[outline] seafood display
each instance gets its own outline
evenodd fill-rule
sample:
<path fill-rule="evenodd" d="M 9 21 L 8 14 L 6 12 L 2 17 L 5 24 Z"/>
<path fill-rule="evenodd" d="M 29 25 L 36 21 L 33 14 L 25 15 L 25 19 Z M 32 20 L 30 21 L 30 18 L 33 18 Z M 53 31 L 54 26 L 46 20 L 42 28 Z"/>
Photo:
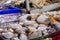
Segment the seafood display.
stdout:
<path fill-rule="evenodd" d="M 27 40 L 36 38 L 44 36 L 45 38 L 45 36 L 58 31 L 60 30 L 60 23 L 58 21 L 57 22 L 55 18 L 57 17 L 53 18 L 55 17 L 52 17 L 53 14 L 52 14 L 49 12 L 48 12 L 45 14 L 29 14 L 23 15 L 20 17 L 19 17 L 18 21 L 19 19 L 19 24 L 18 22 L 16 23 L 10 23 L 6 24 L 2 25 L 4 24 L 0 25 L 0 32 L 1 36 L 5 37 L 6 39 L 17 40 Z M 51 14 L 51 16 L 49 15 L 47 14 L 49 13 Z M 56 12 L 56 13 L 60 13 L 60 12 Z M 51 12 L 53 13 L 55 12 Z M 54 15 L 55 16 L 57 15 Z M 58 30 L 57 31 L 57 29 L 58 29 Z"/>
<path fill-rule="evenodd" d="M 3 5 L 0 5 L 0 10 L 6 10 L 10 9 L 4 6 L 8 5 L 7 6 L 9 5 L 14 6 L 19 8 L 17 9 L 21 9 L 21 10 L 22 11 L 20 15 L 20 10 L 19 11 L 19 13 L 11 14 L 0 15 L 0 40 L 37 40 L 38 38 L 38 40 L 42 39 L 43 40 L 42 38 L 44 38 L 44 40 L 51 40 L 49 39 L 53 40 L 52 39 L 49 35 L 54 34 L 52 33 L 56 33 L 60 31 L 60 10 L 57 10 L 57 8 L 60 9 L 60 0 L 7 0 L 9 1 L 6 0 L 1 3 Z M 57 11 L 55 11 L 56 8 Z"/>

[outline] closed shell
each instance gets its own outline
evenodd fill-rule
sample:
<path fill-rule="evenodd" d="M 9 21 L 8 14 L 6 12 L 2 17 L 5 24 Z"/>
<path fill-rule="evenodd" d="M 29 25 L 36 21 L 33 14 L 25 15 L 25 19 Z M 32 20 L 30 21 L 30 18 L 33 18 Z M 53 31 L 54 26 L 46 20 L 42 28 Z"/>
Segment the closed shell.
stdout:
<path fill-rule="evenodd" d="M 7 33 L 2 33 L 2 35 L 6 38 L 11 38 L 15 35 L 14 34 L 10 32 L 5 32 Z"/>
<path fill-rule="evenodd" d="M 37 19 L 37 21 L 38 23 L 49 24 L 50 20 L 50 18 L 48 16 L 44 15 L 40 15 Z"/>
<path fill-rule="evenodd" d="M 28 40 L 27 36 L 25 34 L 21 34 L 20 39 L 21 40 Z"/>

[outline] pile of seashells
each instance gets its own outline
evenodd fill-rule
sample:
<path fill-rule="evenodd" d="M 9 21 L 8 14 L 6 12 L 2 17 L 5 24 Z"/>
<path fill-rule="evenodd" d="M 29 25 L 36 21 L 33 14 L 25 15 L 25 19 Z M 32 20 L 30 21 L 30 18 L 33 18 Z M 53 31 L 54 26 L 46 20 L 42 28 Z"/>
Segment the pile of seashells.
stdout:
<path fill-rule="evenodd" d="M 59 20 L 60 22 L 60 11 L 56 11 L 58 12 L 55 11 L 53 12 L 42 13 L 45 15 L 48 15 L 53 17 L 54 18 L 56 19 L 54 20 Z"/>
<path fill-rule="evenodd" d="M 2 25 L 0 25 L 0 35 L 1 35 L 7 40 L 25 40 L 34 39 L 35 38 L 44 36 L 48 35 L 57 31 L 57 29 L 60 30 L 59 27 L 60 29 L 60 24 L 57 20 L 56 22 L 55 20 L 51 15 L 51 17 L 45 14 L 40 14 L 36 13 L 38 14 L 27 14 L 20 17 L 19 18 L 19 22 L 15 23 L 10 23 Z"/>

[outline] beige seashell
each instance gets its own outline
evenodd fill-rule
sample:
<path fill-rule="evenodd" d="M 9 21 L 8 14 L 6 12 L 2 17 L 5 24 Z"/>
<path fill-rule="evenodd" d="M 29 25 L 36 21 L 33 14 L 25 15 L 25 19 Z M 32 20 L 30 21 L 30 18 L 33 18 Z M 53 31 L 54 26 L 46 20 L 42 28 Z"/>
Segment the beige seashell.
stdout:
<path fill-rule="evenodd" d="M 24 23 L 26 20 L 24 17 L 21 17 L 20 16 L 19 21 Z"/>
<path fill-rule="evenodd" d="M 14 34 L 10 32 L 5 32 L 7 33 L 2 33 L 2 35 L 6 38 L 11 38 L 15 35 Z"/>
<path fill-rule="evenodd" d="M 32 31 L 34 32 L 30 32 L 28 35 L 29 39 L 33 39 L 39 37 L 43 36 L 42 35 L 41 31 Z"/>
<path fill-rule="evenodd" d="M 40 24 L 38 30 L 39 30 L 43 31 L 47 29 L 47 26 L 43 24 Z"/>
<path fill-rule="evenodd" d="M 46 30 L 43 31 L 44 36 L 48 35 L 48 31 Z"/>
<path fill-rule="evenodd" d="M 28 40 L 27 36 L 25 34 L 21 34 L 20 37 L 21 40 Z"/>
<path fill-rule="evenodd" d="M 34 27 L 28 27 L 28 28 L 30 32 L 36 31 L 38 30 Z"/>
<path fill-rule="evenodd" d="M 24 25 L 28 26 L 27 25 L 29 26 L 36 27 L 39 25 L 34 21 L 26 21 L 25 20 Z"/>
<path fill-rule="evenodd" d="M 24 27 L 23 26 L 23 30 L 24 32 L 28 30 L 28 28 Z"/>
<path fill-rule="evenodd" d="M 58 11 L 53 11 L 55 12 L 48 12 L 44 14 L 47 14 L 53 17 L 58 18 L 59 18 L 60 14 L 60 11 L 56 12 Z"/>
<path fill-rule="evenodd" d="M 14 33 L 14 37 L 18 37 L 18 33 Z"/>
<path fill-rule="evenodd" d="M 24 21 L 28 19 L 26 19 L 29 15 L 30 14 L 25 14 L 27 15 L 24 15 L 19 18 L 20 22 L 26 22 Z"/>
<path fill-rule="evenodd" d="M 12 40 L 21 40 L 17 37 L 13 37 L 15 38 L 12 38 Z"/>
<path fill-rule="evenodd" d="M 21 26 L 25 24 L 23 22 L 19 22 L 19 23 Z"/>
<path fill-rule="evenodd" d="M 14 30 L 10 28 L 10 29 L 7 30 L 10 32 L 14 32 Z"/>
<path fill-rule="evenodd" d="M 24 33 L 25 35 L 25 30 L 24 32 L 23 28 L 19 28 L 15 30 L 17 33 Z"/>
<path fill-rule="evenodd" d="M 36 22 L 35 25 L 34 23 L 32 27 L 36 27 L 34 28 L 38 27 L 38 25 Z"/>
<path fill-rule="evenodd" d="M 37 19 L 37 21 L 38 23 L 49 24 L 50 20 L 50 18 L 48 16 L 44 15 L 40 15 Z"/>
<path fill-rule="evenodd" d="M 4 31 L 1 27 L 0 30 L 0 32 L 3 32 Z"/>
<path fill-rule="evenodd" d="M 30 14 L 32 18 L 32 20 L 34 20 L 35 21 L 40 14 L 38 13 L 36 14 Z"/>
<path fill-rule="evenodd" d="M 14 29 L 21 28 L 22 28 L 22 26 L 18 24 L 10 24 L 10 27 Z"/>
<path fill-rule="evenodd" d="M 5 31 L 3 32 L 8 32 L 7 28 L 2 29 Z"/>
<path fill-rule="evenodd" d="M 60 22 L 54 22 L 53 24 L 55 25 L 56 29 L 58 29 L 59 32 L 60 30 Z"/>
<path fill-rule="evenodd" d="M 37 23 L 34 21 L 26 21 L 25 20 L 24 25 L 31 25 Z"/>

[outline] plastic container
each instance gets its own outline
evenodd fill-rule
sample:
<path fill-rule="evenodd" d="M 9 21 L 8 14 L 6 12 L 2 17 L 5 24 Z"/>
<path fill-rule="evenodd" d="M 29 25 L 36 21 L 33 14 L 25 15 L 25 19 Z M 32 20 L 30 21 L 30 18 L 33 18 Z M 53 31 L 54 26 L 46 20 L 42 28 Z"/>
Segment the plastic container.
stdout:
<path fill-rule="evenodd" d="M 0 10 L 0 23 L 11 22 L 9 21 L 14 21 L 18 20 L 19 15 L 20 17 L 21 10 L 20 9 L 10 5 L 5 7 L 9 8 L 5 10 Z"/>

